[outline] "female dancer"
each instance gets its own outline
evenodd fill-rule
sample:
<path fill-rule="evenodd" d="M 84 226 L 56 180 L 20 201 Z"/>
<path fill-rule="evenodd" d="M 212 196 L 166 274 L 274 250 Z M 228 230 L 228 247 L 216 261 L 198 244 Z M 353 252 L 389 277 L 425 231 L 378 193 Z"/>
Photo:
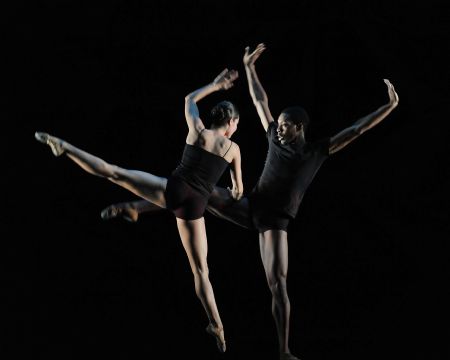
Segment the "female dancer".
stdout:
<path fill-rule="evenodd" d="M 234 70 L 225 69 L 213 82 L 187 95 L 185 99 L 185 116 L 189 129 L 183 154 L 180 165 L 174 170 L 169 178 L 160 177 L 141 171 L 125 169 L 109 163 L 76 147 L 61 139 L 39 132 L 35 134 L 37 140 L 50 146 L 54 156 L 66 155 L 88 173 L 105 178 L 162 208 L 167 208 L 175 214 L 179 233 L 194 276 L 195 290 L 207 314 L 209 321 L 206 331 L 215 337 L 220 351 L 225 353 L 226 347 L 223 327 L 215 300 L 212 286 L 209 279 L 207 260 L 207 239 L 203 214 L 214 186 L 229 164 L 232 183 L 231 196 L 238 201 L 243 195 L 240 148 L 230 138 L 236 130 L 239 120 L 239 114 L 232 103 L 225 101 L 219 103 L 211 111 L 211 127 L 207 130 L 200 118 L 197 102 L 206 96 L 216 91 L 230 89 L 239 74 Z"/>

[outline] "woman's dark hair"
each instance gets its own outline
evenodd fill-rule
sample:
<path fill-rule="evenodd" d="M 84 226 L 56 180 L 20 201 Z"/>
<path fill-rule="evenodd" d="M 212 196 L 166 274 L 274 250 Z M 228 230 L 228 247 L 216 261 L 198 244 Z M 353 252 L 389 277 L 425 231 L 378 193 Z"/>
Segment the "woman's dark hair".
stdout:
<path fill-rule="evenodd" d="M 228 121 L 239 116 L 239 113 L 235 105 L 228 101 L 222 101 L 213 107 L 210 114 L 211 118 L 211 124 L 215 127 L 220 127 L 226 125 Z"/>
<path fill-rule="evenodd" d="M 305 132 L 307 128 L 310 122 L 310 121 L 309 117 L 307 113 L 302 107 L 298 106 L 292 106 L 294 107 L 289 107 L 284 109 L 282 112 L 286 117 L 288 121 L 292 122 L 293 124 L 298 125 L 302 124 Z"/>

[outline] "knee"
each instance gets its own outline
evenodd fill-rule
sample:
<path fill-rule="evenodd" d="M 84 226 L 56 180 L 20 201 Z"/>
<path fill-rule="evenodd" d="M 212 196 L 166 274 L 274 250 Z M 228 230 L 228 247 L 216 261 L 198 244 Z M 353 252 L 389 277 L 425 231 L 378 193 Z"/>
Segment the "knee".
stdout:
<path fill-rule="evenodd" d="M 209 269 L 207 265 L 208 264 L 197 264 L 193 270 L 193 274 L 195 279 L 204 279 L 209 277 Z"/>
<path fill-rule="evenodd" d="M 104 169 L 108 174 L 108 179 L 114 181 L 120 181 L 124 179 L 123 175 L 122 177 L 123 169 L 116 165 L 108 164 L 104 164 Z"/>
<path fill-rule="evenodd" d="M 282 274 L 270 275 L 267 277 L 268 285 L 273 295 L 287 295 L 287 274 L 286 274 L 280 273 Z"/>

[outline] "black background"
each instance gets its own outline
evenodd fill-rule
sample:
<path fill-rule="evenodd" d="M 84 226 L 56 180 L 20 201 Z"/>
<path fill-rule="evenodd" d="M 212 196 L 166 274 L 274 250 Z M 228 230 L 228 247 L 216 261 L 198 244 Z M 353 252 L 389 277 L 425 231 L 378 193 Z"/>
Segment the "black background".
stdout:
<path fill-rule="evenodd" d="M 214 341 L 204 331 L 208 319 L 194 293 L 192 276 L 170 212 L 143 216 L 135 225 L 118 219 L 106 222 L 100 218 L 100 210 L 110 203 L 134 199 L 133 195 L 105 180 L 84 173 L 68 159 L 52 157 L 50 150 L 33 140 L 34 131 L 46 131 L 115 164 L 166 176 L 178 164 L 187 132 L 184 117 L 184 95 L 208 83 L 225 67 L 238 69 L 240 76 L 233 89 L 210 96 L 198 104 L 205 123 L 210 106 L 225 98 L 237 104 L 242 117 L 234 140 L 241 146 L 245 191 L 252 189 L 262 169 L 267 147 L 264 133 L 249 96 L 242 62 L 243 48 L 265 42 L 268 48 L 256 64 L 275 118 L 285 106 L 303 105 L 313 120 L 307 139 L 332 135 L 389 101 L 383 78 L 391 79 L 401 99 L 398 107 L 385 121 L 325 162 L 308 191 L 289 233 L 289 289 L 291 304 L 291 351 L 304 359 L 442 359 L 448 357 L 448 319 L 445 314 L 448 286 L 448 224 L 448 59 L 443 56 L 448 45 L 449 17 L 438 2 L 278 1 L 265 5 L 258 1 L 236 2 L 214 2 L 110 1 L 104 4 L 82 1 L 17 2 L 6 14 L 7 22 L 5 77 L 13 77 L 7 98 L 13 106 L 4 123 L 12 126 L 3 133 L 4 199 L 2 235 L 5 299 L 2 344 L 8 358 L 65 359 L 93 357 L 101 359 L 181 358 L 208 359 L 277 359 L 277 339 L 270 310 L 271 300 L 260 259 L 257 234 L 206 215 L 210 273 L 229 348 L 224 356 L 218 353 Z M 222 177 L 221 185 L 228 186 L 228 176 Z"/>

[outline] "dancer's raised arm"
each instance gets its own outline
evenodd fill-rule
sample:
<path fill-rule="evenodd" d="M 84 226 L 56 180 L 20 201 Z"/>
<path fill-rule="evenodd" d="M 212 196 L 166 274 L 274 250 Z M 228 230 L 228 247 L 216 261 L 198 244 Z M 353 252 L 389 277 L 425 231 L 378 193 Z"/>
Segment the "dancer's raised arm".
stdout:
<path fill-rule="evenodd" d="M 332 154 L 340 150 L 368 130 L 372 128 L 382 121 L 398 104 L 399 98 L 393 86 L 388 79 L 383 79 L 388 88 L 389 102 L 373 112 L 359 119 L 351 126 L 343 130 L 331 138 L 329 152 Z"/>
<path fill-rule="evenodd" d="M 197 102 L 212 93 L 221 90 L 226 90 L 232 87 L 234 82 L 238 77 L 238 71 L 232 70 L 224 69 L 211 83 L 192 92 L 185 97 L 185 117 L 190 131 L 200 133 L 205 127 L 199 115 L 199 110 L 197 104 Z"/>
<path fill-rule="evenodd" d="M 262 86 L 255 69 L 255 63 L 256 61 L 265 49 L 265 45 L 261 42 L 251 54 L 249 46 L 245 48 L 245 53 L 243 58 L 243 62 L 245 67 L 249 89 L 249 91 L 263 126 L 266 131 L 268 127 L 269 123 L 273 122 L 274 120 L 269 108 L 268 103 L 268 98 L 266 92 Z"/>

